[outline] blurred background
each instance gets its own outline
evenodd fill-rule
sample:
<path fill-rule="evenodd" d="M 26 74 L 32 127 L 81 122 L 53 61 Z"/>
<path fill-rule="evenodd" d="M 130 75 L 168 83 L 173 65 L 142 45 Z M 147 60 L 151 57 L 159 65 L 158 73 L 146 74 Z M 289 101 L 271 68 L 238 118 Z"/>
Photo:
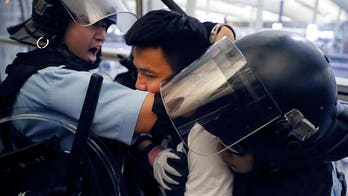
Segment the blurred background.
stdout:
<path fill-rule="evenodd" d="M 237 34 L 238 39 L 250 33 L 267 29 L 282 29 L 297 32 L 306 37 L 317 45 L 329 56 L 339 83 L 345 82 L 344 78 L 348 78 L 348 0 L 198 0 L 174 0 L 184 11 L 202 21 L 210 21 L 228 24 L 234 28 Z M 8 26 L 17 24 L 30 17 L 31 9 L 31 0 L 0 0 L 0 81 L 5 77 L 4 70 L 7 64 L 11 62 L 17 52 L 29 50 L 28 47 L 15 43 L 8 39 L 8 34 L 6 30 Z M 128 55 L 131 49 L 123 43 L 123 32 L 114 26 L 110 28 L 107 42 L 103 50 L 104 61 L 100 69 L 113 77 L 120 72 L 128 70 L 117 64 L 117 54 Z M 160 0 L 115 0 L 120 12 L 130 12 L 139 17 L 150 10 L 159 9 L 167 9 L 166 5 Z M 118 25 L 130 25 L 136 20 L 127 18 Z"/>

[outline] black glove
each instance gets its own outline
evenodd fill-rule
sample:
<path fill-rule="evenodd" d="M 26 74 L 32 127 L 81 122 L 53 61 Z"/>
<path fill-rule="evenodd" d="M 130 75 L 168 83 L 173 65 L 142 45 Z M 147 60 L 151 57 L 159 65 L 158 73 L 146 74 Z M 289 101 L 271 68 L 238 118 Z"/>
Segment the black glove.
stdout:
<path fill-rule="evenodd" d="M 161 143 L 162 140 L 169 135 L 171 136 L 173 140 L 178 141 L 181 141 L 172 123 L 167 114 L 162 101 L 161 96 L 160 94 L 155 94 L 153 108 L 152 106 L 152 111 L 156 114 L 158 118 L 151 130 L 151 134 L 154 142 L 157 143 Z M 180 143 L 178 142 L 175 144 Z"/>
<path fill-rule="evenodd" d="M 169 190 L 181 189 L 184 187 L 187 180 L 188 172 L 187 155 L 183 152 L 183 148 L 176 150 L 168 148 L 169 149 L 165 149 L 160 146 L 155 146 L 149 151 L 148 156 L 150 162 L 153 166 L 154 177 L 157 181 L 164 189 Z M 160 94 L 155 94 L 154 102 L 152 110 L 157 116 L 158 118 L 156 122 L 151 131 L 154 141 L 161 141 L 165 136 L 170 135 L 178 137 L 174 127 L 171 122 L 167 114 L 162 101 Z"/>

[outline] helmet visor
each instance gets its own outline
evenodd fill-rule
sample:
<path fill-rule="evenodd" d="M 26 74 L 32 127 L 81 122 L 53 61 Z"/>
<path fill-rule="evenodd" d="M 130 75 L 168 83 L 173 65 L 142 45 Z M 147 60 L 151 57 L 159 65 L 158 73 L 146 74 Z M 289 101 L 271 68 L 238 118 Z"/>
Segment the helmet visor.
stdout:
<path fill-rule="evenodd" d="M 256 77 L 253 71 L 240 51 L 227 37 L 212 45 L 203 56 L 194 62 L 188 67 L 169 80 L 161 83 L 161 94 L 167 112 L 180 137 L 189 148 L 193 152 L 204 155 L 210 155 L 218 152 L 207 148 L 202 146 L 217 146 L 218 143 L 222 143 L 225 148 L 220 152 L 237 144 L 261 128 L 279 117 L 281 113 L 279 109 L 260 81 Z M 205 141 L 204 145 L 201 141 Z"/>
<path fill-rule="evenodd" d="M 100 1 L 94 0 L 61 0 L 62 3 L 74 21 L 82 25 L 86 26 L 91 25 L 103 19 L 109 17 L 113 19 L 111 19 L 112 23 L 116 23 L 116 14 L 117 12 L 116 5 L 115 1 L 111 0 L 104 0 Z"/>
<path fill-rule="evenodd" d="M 137 16 L 133 13 L 129 12 L 117 12 L 117 27 L 120 31 L 122 33 L 126 33 L 137 20 Z"/>

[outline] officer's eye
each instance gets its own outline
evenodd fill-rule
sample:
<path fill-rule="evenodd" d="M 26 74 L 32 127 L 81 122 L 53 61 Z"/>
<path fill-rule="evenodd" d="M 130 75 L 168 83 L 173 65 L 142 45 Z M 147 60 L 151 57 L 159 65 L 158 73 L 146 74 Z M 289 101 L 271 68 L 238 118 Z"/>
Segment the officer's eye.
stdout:
<path fill-rule="evenodd" d="M 109 24 L 105 21 L 103 20 L 98 22 L 94 25 L 96 26 L 105 28 L 107 30 L 109 26 Z"/>

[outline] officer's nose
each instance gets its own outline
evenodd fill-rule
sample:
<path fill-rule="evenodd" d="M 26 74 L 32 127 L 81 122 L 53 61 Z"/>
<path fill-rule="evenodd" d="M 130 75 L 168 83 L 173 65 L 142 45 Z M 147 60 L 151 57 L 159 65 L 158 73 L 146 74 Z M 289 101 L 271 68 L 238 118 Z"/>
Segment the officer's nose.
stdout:
<path fill-rule="evenodd" d="M 96 32 L 94 38 L 95 36 L 95 39 L 101 42 L 104 42 L 106 38 L 106 31 L 105 27 L 101 26 L 98 26 L 98 28 Z"/>

